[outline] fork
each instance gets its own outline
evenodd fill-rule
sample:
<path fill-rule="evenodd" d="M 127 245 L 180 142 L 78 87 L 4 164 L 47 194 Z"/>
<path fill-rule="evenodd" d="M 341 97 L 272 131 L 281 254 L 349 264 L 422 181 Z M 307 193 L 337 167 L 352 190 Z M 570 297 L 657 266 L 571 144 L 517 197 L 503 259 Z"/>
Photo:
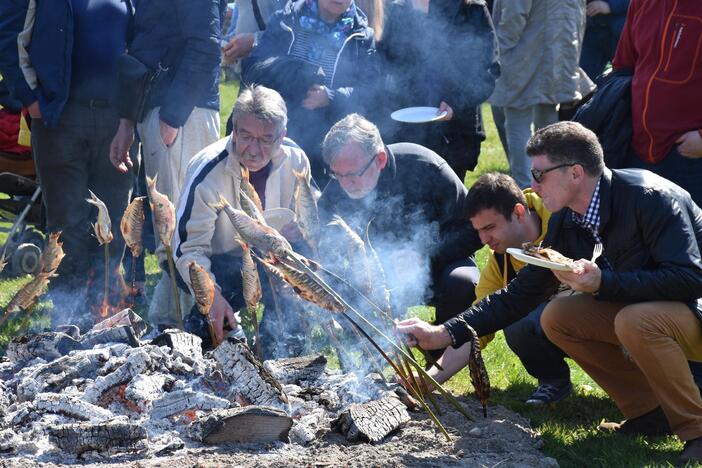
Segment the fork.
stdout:
<path fill-rule="evenodd" d="M 598 258 L 602 255 L 603 251 L 603 244 L 601 243 L 596 243 L 594 247 L 591 262 L 595 263 Z"/>

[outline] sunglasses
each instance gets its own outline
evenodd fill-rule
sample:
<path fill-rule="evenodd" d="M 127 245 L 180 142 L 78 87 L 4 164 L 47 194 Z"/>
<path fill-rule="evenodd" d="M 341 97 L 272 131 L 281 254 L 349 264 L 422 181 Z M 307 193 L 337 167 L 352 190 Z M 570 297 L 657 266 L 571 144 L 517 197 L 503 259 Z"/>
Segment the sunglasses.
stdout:
<path fill-rule="evenodd" d="M 546 169 L 540 170 L 531 168 L 530 172 L 535 182 L 540 183 L 542 182 L 544 175 L 551 171 L 565 167 L 572 167 L 578 163 L 566 163 L 562 164 Z"/>

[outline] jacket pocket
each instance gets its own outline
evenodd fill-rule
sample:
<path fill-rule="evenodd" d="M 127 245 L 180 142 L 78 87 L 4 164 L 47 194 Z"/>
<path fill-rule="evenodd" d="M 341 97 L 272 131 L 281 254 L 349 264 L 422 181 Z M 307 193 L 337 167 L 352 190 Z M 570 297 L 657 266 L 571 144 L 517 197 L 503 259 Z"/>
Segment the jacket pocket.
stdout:
<path fill-rule="evenodd" d="M 691 79 L 697 67 L 702 43 L 702 18 L 679 15 L 674 15 L 671 19 L 669 28 L 666 35 L 663 39 L 663 63 L 655 77 L 661 81 L 673 83 L 685 83 Z"/>

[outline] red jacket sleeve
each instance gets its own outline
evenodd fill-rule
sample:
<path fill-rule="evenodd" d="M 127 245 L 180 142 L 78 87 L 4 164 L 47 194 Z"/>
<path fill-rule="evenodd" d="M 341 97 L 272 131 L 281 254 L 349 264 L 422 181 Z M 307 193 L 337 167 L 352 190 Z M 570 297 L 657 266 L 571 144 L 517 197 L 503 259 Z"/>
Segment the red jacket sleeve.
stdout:
<path fill-rule="evenodd" d="M 637 60 L 638 55 L 634 45 L 633 36 L 633 23 L 641 1 L 633 0 L 629 7 L 625 24 L 619 40 L 614 58 L 612 62 L 613 68 L 616 70 L 628 69 L 633 70 Z"/>

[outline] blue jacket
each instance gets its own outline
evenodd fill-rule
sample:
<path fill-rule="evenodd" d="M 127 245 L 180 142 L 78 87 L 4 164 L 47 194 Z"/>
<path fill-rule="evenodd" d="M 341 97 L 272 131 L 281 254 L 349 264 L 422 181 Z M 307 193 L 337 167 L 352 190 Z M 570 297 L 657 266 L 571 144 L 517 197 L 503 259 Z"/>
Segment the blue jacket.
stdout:
<path fill-rule="evenodd" d="M 160 119 L 172 127 L 181 127 L 188 118 L 194 107 L 200 107 L 219 110 L 220 35 L 220 0 L 141 0 L 136 7 L 133 39 L 128 52 L 149 67 L 156 68 L 159 62 L 168 67 L 168 72 L 162 73 L 153 86 L 147 104 L 147 108 L 160 107 Z M 166 61 L 167 55 L 175 58 Z"/>
<path fill-rule="evenodd" d="M 55 126 L 68 98 L 71 79 L 71 55 L 73 44 L 73 16 L 70 0 L 1 0 L 0 5 L 0 72 L 13 97 L 21 101 L 22 105 L 27 106 L 38 100 L 45 125 L 49 127 Z"/>

